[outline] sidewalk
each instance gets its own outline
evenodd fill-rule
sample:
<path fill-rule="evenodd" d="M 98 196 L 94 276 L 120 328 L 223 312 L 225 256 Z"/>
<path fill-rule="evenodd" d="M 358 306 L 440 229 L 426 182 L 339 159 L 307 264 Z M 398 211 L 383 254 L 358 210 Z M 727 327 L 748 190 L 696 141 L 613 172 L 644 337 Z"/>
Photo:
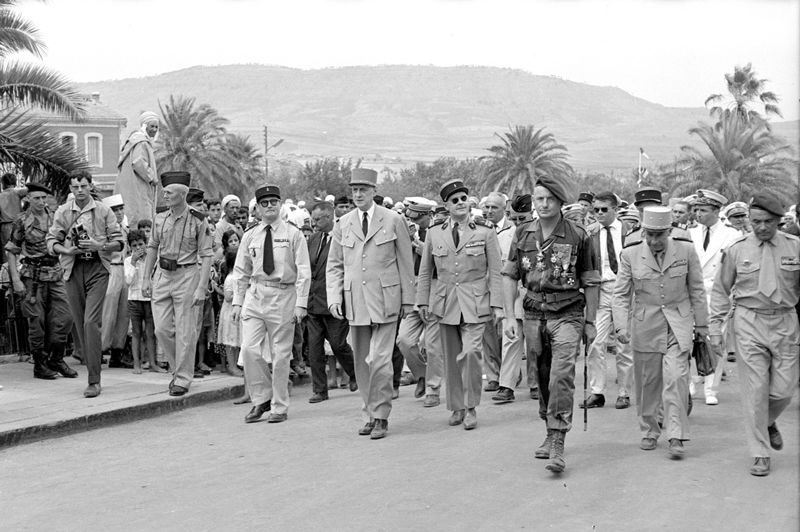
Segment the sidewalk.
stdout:
<path fill-rule="evenodd" d="M 103 426 L 156 416 L 214 401 L 227 400 L 240 396 L 243 391 L 243 379 L 216 372 L 194 381 L 189 392 L 181 397 L 170 397 L 166 391 L 171 378 L 169 373 L 158 374 L 146 371 L 139 375 L 133 374 L 131 369 L 102 369 L 102 393 L 98 398 L 89 399 L 83 398 L 83 391 L 87 385 L 87 369 L 69 357 L 68 364 L 79 372 L 78 378 L 61 378 L 52 381 L 33 379 L 33 365 L 26 362 L 0 363 L 0 448 L 92 429 Z"/>

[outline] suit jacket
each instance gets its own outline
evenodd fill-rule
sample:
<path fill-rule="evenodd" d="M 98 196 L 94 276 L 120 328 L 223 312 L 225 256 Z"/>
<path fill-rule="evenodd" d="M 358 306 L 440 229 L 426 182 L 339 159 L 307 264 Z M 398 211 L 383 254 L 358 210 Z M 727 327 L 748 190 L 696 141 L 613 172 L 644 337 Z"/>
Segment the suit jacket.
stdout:
<path fill-rule="evenodd" d="M 714 231 L 711 235 L 709 240 L 709 244 L 706 250 L 703 249 L 703 243 L 705 235 L 706 226 L 700 224 L 688 230 L 692 240 L 701 265 L 704 284 L 707 296 L 707 304 L 710 304 L 710 298 L 716 273 L 722 257 L 722 251 L 742 235 L 738 230 L 725 226 L 722 222 L 718 222 L 718 226 L 715 226 Z"/>
<path fill-rule="evenodd" d="M 682 351 L 691 351 L 693 339 L 693 326 L 708 326 L 708 312 L 699 260 L 691 242 L 671 237 L 668 242 L 660 268 L 648 245 L 643 242 L 623 249 L 613 297 L 613 319 L 618 331 L 626 334 L 629 326 L 633 351 L 667 353 L 667 327 L 671 328 Z"/>
<path fill-rule="evenodd" d="M 413 253 L 407 226 L 402 216 L 395 212 L 380 206 L 376 206 L 369 228 L 368 235 L 364 236 L 361 227 L 361 209 L 356 209 L 342 216 L 334 227 L 326 267 L 328 305 L 342 304 L 346 319 L 354 326 L 365 326 L 374 323 L 390 323 L 398 320 L 401 305 L 414 305 Z"/>
<path fill-rule="evenodd" d="M 324 246 L 320 251 L 317 258 L 317 254 L 323 233 L 319 232 L 315 232 L 308 238 L 308 247 L 310 259 L 311 275 L 311 280 L 307 310 L 311 314 L 330 315 L 327 300 L 326 269 L 331 240 L 329 237 Z"/>
<path fill-rule="evenodd" d="M 489 321 L 492 317 L 492 307 L 502 308 L 501 266 L 499 244 L 494 229 L 471 222 L 463 226 L 463 234 L 457 247 L 453 242 L 451 220 L 429 229 L 424 247 L 417 288 L 416 301 L 417 306 L 428 305 L 431 312 L 440 319 L 440 323 L 448 325 L 459 325 L 462 320 L 466 323 L 479 323 Z M 437 273 L 438 281 L 433 292 L 430 287 L 434 266 Z"/>

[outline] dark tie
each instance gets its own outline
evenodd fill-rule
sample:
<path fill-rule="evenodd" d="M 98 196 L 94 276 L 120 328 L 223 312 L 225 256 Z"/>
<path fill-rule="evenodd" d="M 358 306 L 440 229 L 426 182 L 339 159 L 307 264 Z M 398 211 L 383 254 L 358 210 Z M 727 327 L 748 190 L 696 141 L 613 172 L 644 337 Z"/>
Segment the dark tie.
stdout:
<path fill-rule="evenodd" d="M 611 269 L 616 275 L 618 272 L 618 263 L 613 240 L 610 226 L 606 227 L 607 235 L 606 240 L 607 240 L 606 244 L 608 259 Z"/>
<path fill-rule="evenodd" d="M 273 246 L 271 230 L 271 226 L 267 224 L 263 253 L 263 270 L 265 274 L 270 275 L 274 270 Z"/>
<path fill-rule="evenodd" d="M 706 226 L 705 230 L 705 234 L 703 244 L 703 249 L 706 250 L 709 244 L 710 236 L 710 227 Z"/>
<path fill-rule="evenodd" d="M 363 215 L 362 226 L 362 230 L 365 238 L 367 237 L 369 225 L 368 218 L 368 213 L 364 211 Z"/>
<path fill-rule="evenodd" d="M 459 245 L 460 239 L 459 241 L 458 223 L 453 223 L 452 234 L 454 245 L 457 248 Z"/>
<path fill-rule="evenodd" d="M 323 249 L 324 249 L 326 242 L 328 234 L 324 232 L 321 235 L 319 246 L 318 251 L 317 249 L 316 260 L 318 261 Z"/>

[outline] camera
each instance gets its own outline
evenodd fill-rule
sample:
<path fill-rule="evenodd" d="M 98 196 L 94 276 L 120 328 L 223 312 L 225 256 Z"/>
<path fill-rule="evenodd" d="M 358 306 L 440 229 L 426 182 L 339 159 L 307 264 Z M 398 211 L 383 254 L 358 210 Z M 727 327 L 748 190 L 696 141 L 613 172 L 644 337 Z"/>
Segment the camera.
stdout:
<path fill-rule="evenodd" d="M 169 271 L 174 271 L 178 269 L 178 263 L 176 259 L 172 259 L 161 257 L 159 259 L 159 267 L 164 270 Z"/>

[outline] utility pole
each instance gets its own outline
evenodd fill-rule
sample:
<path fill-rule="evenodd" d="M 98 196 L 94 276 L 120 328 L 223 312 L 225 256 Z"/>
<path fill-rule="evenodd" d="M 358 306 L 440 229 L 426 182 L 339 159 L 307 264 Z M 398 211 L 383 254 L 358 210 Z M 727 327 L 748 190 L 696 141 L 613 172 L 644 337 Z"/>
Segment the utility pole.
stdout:
<path fill-rule="evenodd" d="M 268 126 L 264 124 L 264 143 L 265 151 L 264 155 L 265 167 L 265 181 L 267 182 L 269 181 L 268 160 L 268 152 L 269 148 L 268 139 Z"/>

